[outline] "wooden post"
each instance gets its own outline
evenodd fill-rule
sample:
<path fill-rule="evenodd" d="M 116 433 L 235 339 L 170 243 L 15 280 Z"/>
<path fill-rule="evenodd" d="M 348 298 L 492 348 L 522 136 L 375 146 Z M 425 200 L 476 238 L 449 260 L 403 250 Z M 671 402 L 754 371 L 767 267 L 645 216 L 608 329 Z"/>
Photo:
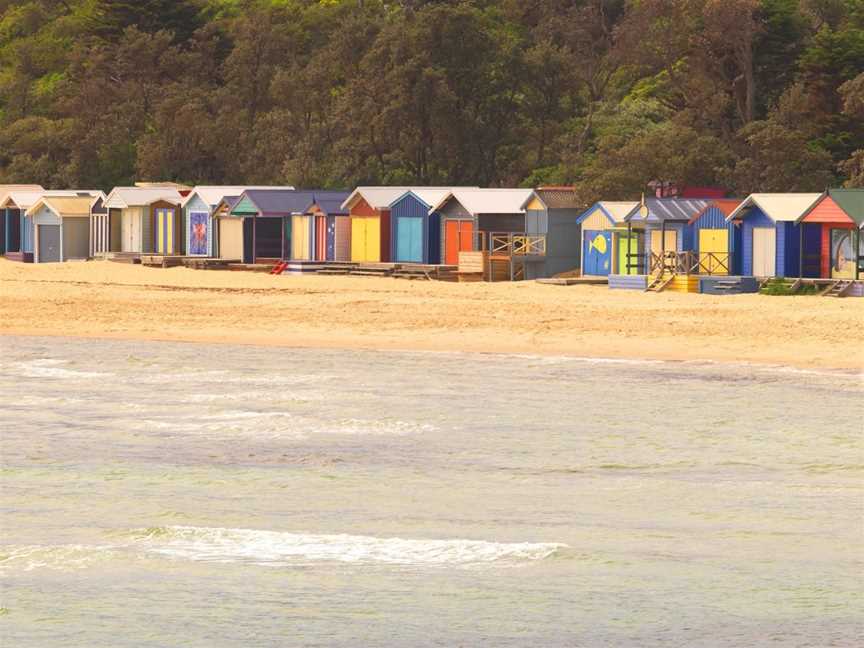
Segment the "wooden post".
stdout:
<path fill-rule="evenodd" d="M 253 224 L 252 241 L 252 252 L 251 257 L 253 266 L 257 260 L 257 215 L 253 214 L 252 220 Z"/>
<path fill-rule="evenodd" d="M 799 224 L 799 279 L 803 277 L 803 267 L 805 255 L 804 254 L 804 229 L 805 225 L 803 222 Z"/>

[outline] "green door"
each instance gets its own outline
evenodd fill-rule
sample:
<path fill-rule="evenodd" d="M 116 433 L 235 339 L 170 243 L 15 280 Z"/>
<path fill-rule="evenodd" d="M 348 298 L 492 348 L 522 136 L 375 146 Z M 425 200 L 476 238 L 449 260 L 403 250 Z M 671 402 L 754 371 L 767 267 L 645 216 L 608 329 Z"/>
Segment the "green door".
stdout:
<path fill-rule="evenodd" d="M 638 239 L 636 235 L 632 235 L 628 238 L 625 234 L 618 237 L 618 274 L 623 275 L 635 275 L 639 273 L 638 262 L 638 256 L 639 251 L 638 244 Z"/>

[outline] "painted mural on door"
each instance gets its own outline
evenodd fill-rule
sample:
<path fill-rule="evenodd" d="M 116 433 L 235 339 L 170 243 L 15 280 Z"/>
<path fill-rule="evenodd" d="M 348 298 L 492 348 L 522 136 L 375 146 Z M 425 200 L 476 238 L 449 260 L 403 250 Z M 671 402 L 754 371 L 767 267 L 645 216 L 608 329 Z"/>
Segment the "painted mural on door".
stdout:
<path fill-rule="evenodd" d="M 205 212 L 191 212 L 189 220 L 190 224 L 189 235 L 189 254 L 204 256 L 209 253 L 208 245 L 209 237 L 209 215 Z"/>
<path fill-rule="evenodd" d="M 831 229 L 831 277 L 839 279 L 855 279 L 856 256 L 854 253 L 853 241 L 854 233 L 852 229 Z"/>
<path fill-rule="evenodd" d="M 612 243 L 611 233 L 603 231 L 589 230 L 584 231 L 583 256 L 584 274 L 598 276 L 609 276 L 611 269 Z"/>

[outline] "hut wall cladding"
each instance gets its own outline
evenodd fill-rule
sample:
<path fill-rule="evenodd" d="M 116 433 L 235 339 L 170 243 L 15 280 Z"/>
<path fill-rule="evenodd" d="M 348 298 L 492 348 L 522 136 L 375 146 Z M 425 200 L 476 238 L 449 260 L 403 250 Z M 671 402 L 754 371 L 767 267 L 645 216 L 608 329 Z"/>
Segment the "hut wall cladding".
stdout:
<path fill-rule="evenodd" d="M 767 217 L 760 209 L 756 208 L 747 213 L 742 224 L 742 248 L 741 252 L 742 262 L 742 274 L 746 276 L 752 276 L 754 255 L 753 244 L 753 229 L 756 227 L 777 229 L 773 220 Z M 780 248 L 779 241 L 775 243 L 778 257 Z M 777 270 L 776 257 L 775 262 L 774 274 Z"/>
<path fill-rule="evenodd" d="M 692 249 L 696 254 L 700 253 L 699 244 L 701 230 L 727 230 L 727 245 L 732 263 L 730 270 L 732 274 L 740 272 L 740 256 L 738 252 L 740 247 L 740 228 L 734 224 L 726 221 L 726 216 L 718 207 L 709 207 L 690 227 L 690 239 L 692 243 Z"/>
<path fill-rule="evenodd" d="M 476 220 L 473 215 L 469 212 L 455 199 L 450 199 L 438 211 L 439 217 L 439 221 L 440 250 L 439 255 L 441 264 L 447 264 L 446 254 L 447 236 L 447 221 L 467 221 L 472 223 L 472 227 L 476 232 Z"/>
<path fill-rule="evenodd" d="M 699 276 L 695 275 L 676 275 L 666 288 L 667 291 L 674 292 L 681 292 L 698 293 L 700 289 Z"/>
<path fill-rule="evenodd" d="M 351 223 L 349 217 L 339 216 L 334 217 L 335 224 L 334 255 L 333 261 L 346 262 L 350 261 L 351 253 Z"/>
<path fill-rule="evenodd" d="M 576 222 L 579 214 L 578 210 L 572 209 L 550 209 L 547 213 L 546 271 L 547 277 L 572 270 L 581 268 L 581 236 L 582 226 Z"/>
<path fill-rule="evenodd" d="M 647 275 L 609 275 L 609 281 L 608 285 L 610 289 L 640 290 L 644 292 L 647 288 Z"/>
<path fill-rule="evenodd" d="M 185 253 L 194 256 L 213 256 L 213 220 L 210 215 L 211 207 L 203 201 L 197 193 L 186 205 L 183 210 L 183 249 Z M 203 251 L 200 245 L 193 245 L 192 241 L 197 238 L 194 231 L 193 214 L 196 220 L 203 220 L 206 228 L 204 235 L 206 240 Z M 206 218 L 201 218 L 200 214 L 207 214 Z"/>
<path fill-rule="evenodd" d="M 34 262 L 38 262 L 60 261 L 64 260 L 62 246 L 63 241 L 62 236 L 58 236 L 59 249 L 57 258 L 49 259 L 41 258 L 39 251 L 40 246 L 39 241 L 40 228 L 54 228 L 62 225 L 62 220 L 52 211 L 43 205 L 31 218 L 34 226 Z"/>
<path fill-rule="evenodd" d="M 150 252 L 156 252 L 159 248 L 156 240 L 158 229 L 156 219 L 157 210 L 169 210 L 173 212 L 173 242 L 172 249 L 167 252 L 170 254 L 183 254 L 184 250 L 182 233 L 184 229 L 182 216 L 180 207 L 168 201 L 158 201 L 151 204 L 148 209 L 149 217 L 145 219 L 150 229 L 149 233 L 145 234 L 144 240 L 150 247 L 143 251 Z"/>
<path fill-rule="evenodd" d="M 513 232 L 524 232 L 526 224 L 524 213 L 512 214 L 513 213 L 506 214 L 482 214 L 478 216 L 478 227 L 479 231 L 508 233 Z"/>
<path fill-rule="evenodd" d="M 390 250 L 392 261 L 397 262 L 438 263 L 440 256 L 440 248 L 438 244 L 440 233 L 440 215 L 436 212 L 429 214 L 430 207 L 425 204 L 412 194 L 408 194 L 391 206 L 391 220 L 393 232 Z M 419 221 L 420 227 L 415 227 Z"/>
<path fill-rule="evenodd" d="M 62 219 L 62 257 L 64 261 L 72 259 L 77 260 L 83 260 L 88 258 L 89 254 L 89 219 L 85 217 L 66 217 Z"/>

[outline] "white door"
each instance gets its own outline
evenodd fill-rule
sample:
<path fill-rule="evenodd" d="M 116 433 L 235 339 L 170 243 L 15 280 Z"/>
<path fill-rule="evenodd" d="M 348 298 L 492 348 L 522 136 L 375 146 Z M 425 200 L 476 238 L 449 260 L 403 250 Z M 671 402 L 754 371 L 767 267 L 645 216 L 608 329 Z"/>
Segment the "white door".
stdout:
<path fill-rule="evenodd" d="M 775 273 L 776 245 L 776 230 L 773 228 L 753 228 L 753 268 L 752 275 L 758 277 L 773 277 Z"/>
<path fill-rule="evenodd" d="M 131 211 L 125 208 L 121 213 L 121 230 L 122 234 L 121 251 L 124 252 L 130 252 L 134 251 L 133 242 L 133 215 Z"/>

